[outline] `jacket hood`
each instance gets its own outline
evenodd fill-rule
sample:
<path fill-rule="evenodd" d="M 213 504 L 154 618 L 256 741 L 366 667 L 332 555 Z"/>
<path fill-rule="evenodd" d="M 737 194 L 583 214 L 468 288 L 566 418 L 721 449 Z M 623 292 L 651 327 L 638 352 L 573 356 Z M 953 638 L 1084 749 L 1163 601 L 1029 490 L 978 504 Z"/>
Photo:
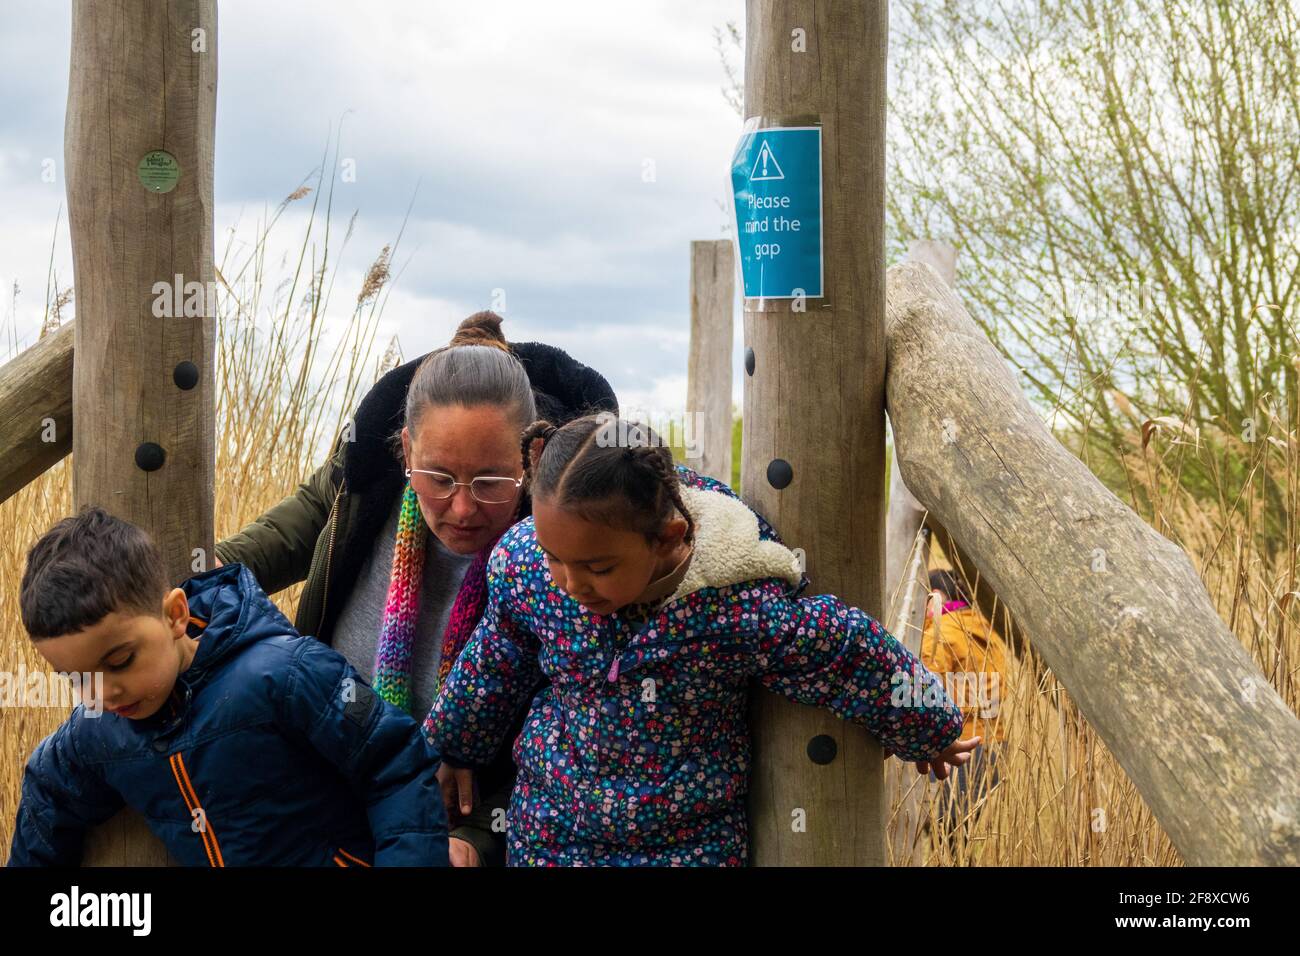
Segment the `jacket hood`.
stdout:
<path fill-rule="evenodd" d="M 681 490 L 682 500 L 695 523 L 694 551 L 682 581 L 669 600 L 675 601 L 703 588 L 719 588 L 743 582 L 768 578 L 779 578 L 794 586 L 800 584 L 802 579 L 798 558 L 793 551 L 776 541 L 762 539 L 756 514 L 742 500 L 714 491 L 685 486 Z"/>
<path fill-rule="evenodd" d="M 220 567 L 191 578 L 181 585 L 189 603 L 190 614 L 200 628 L 198 649 L 190 667 L 179 677 L 192 688 L 199 686 L 213 670 L 243 647 L 272 636 L 297 634 L 292 624 L 264 593 L 248 568 L 238 563 Z"/>

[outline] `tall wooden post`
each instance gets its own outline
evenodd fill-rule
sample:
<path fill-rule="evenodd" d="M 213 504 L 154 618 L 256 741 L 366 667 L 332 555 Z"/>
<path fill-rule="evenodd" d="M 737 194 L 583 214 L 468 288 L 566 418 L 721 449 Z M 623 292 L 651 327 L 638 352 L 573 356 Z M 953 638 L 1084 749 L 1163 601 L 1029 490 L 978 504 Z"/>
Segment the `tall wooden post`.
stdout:
<path fill-rule="evenodd" d="M 931 548 L 928 529 L 922 528 L 925 510 L 907 488 L 902 478 L 896 449 L 891 461 L 886 533 L 887 560 L 885 602 L 887 613 L 882 620 L 893 635 L 919 658 L 922 650 L 928 593 L 928 569 Z M 927 778 L 918 777 L 912 765 L 892 760 L 885 764 L 886 801 L 890 811 L 886 828 L 891 865 L 904 866 L 922 862 L 917 852 L 920 832 L 926 810 L 923 799 L 932 788 Z"/>
<path fill-rule="evenodd" d="M 830 592 L 880 618 L 884 561 L 884 163 L 887 3 L 875 0 L 747 0 L 745 115 L 760 118 L 759 126 L 821 126 L 824 298 L 806 300 L 806 312 L 790 299 L 745 299 L 746 369 L 742 493 L 746 501 L 770 519 L 790 546 L 804 549 L 812 593 Z M 753 707 L 754 761 L 750 800 L 751 860 L 758 865 L 876 865 L 884 862 L 882 752 L 865 731 L 823 712 L 756 690 Z M 788 483 L 768 465 L 778 458 L 789 464 Z"/>
<path fill-rule="evenodd" d="M 688 442 L 686 464 L 694 470 L 728 484 L 732 481 L 732 343 L 735 270 L 734 250 L 731 240 L 691 241 L 690 311 L 691 325 L 688 369 L 686 438 Z"/>
<path fill-rule="evenodd" d="M 70 81 L 65 134 L 65 160 L 77 308 L 73 380 L 74 506 L 97 505 L 148 530 L 161 548 L 170 582 L 177 583 L 212 564 L 213 530 L 215 328 L 211 300 L 213 269 L 213 154 L 217 73 L 216 0 L 119 0 L 114 4 L 74 0 Z M 124 812 L 93 834 L 86 851 L 86 863 L 137 865 L 165 863 L 168 856 L 137 815 Z"/>

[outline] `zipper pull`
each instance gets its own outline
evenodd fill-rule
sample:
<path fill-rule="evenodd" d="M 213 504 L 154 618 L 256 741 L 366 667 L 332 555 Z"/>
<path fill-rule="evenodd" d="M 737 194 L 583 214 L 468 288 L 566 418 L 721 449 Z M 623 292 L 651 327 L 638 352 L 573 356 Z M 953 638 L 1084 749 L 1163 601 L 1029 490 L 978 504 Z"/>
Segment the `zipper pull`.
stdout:
<path fill-rule="evenodd" d="M 619 678 L 620 661 L 620 657 L 616 654 L 607 675 L 607 680 L 610 682 L 617 682 Z"/>

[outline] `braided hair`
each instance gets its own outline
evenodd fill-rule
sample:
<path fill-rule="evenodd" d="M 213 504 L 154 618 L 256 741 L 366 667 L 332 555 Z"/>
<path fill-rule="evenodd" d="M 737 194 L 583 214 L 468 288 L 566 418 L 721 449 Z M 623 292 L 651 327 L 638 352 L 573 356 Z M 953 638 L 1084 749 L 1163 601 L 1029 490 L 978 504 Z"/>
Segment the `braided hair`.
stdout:
<path fill-rule="evenodd" d="M 632 530 L 651 538 L 661 533 L 675 511 L 687 521 L 686 543 L 694 538 L 694 521 L 682 501 L 680 481 L 669 450 L 649 427 L 617 418 L 609 412 L 581 417 L 559 427 L 540 419 L 524 430 L 520 444 L 526 487 L 534 501 L 541 496 L 564 509 L 595 523 Z"/>

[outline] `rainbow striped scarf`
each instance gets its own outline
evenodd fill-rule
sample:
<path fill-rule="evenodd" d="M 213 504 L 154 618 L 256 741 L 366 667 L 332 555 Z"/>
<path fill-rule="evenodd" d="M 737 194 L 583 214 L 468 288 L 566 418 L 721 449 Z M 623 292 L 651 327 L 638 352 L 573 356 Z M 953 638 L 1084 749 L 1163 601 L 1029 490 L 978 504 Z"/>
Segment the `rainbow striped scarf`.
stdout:
<path fill-rule="evenodd" d="M 377 644 L 372 683 L 373 688 L 383 699 L 407 712 L 411 710 L 411 662 L 428 531 L 414 491 L 408 481 L 404 490 L 397 526 L 389 591 Z"/>
<path fill-rule="evenodd" d="M 412 706 L 412 685 L 411 662 L 429 531 L 409 482 L 403 493 L 396 534 L 389 591 L 377 644 L 372 687 L 382 698 L 409 713 Z M 496 544 L 495 539 L 480 551 L 467 569 L 449 615 L 442 641 L 435 697 L 460 652 L 471 637 L 486 607 L 486 570 L 488 559 Z"/>

